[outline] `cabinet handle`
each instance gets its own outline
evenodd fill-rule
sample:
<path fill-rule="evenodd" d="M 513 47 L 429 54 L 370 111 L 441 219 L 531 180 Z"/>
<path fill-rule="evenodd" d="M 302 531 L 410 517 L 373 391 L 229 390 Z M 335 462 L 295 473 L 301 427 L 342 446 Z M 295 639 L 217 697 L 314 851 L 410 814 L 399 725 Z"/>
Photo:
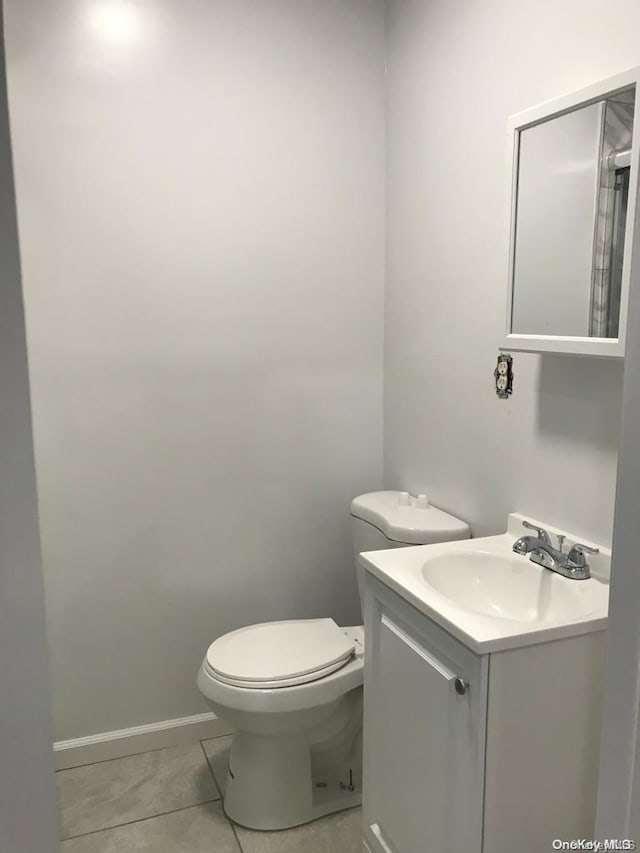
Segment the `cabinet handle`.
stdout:
<path fill-rule="evenodd" d="M 382 833 L 378 824 L 374 822 L 370 827 L 371 832 L 378 844 L 380 849 L 381 853 L 395 853 L 395 852 L 384 839 Z"/>
<path fill-rule="evenodd" d="M 454 687 L 457 694 L 461 696 L 465 695 L 469 687 L 469 683 L 460 677 L 456 677 L 454 681 Z"/>

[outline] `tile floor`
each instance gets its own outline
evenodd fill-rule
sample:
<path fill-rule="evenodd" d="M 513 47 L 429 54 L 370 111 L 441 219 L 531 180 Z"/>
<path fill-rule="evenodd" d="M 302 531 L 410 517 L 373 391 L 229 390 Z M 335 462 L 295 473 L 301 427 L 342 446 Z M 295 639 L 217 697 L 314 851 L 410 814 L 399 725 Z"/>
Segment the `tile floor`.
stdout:
<path fill-rule="evenodd" d="M 232 824 L 224 815 L 221 800 L 227 766 L 230 737 L 220 737 L 197 744 L 159 750 L 62 771 L 57 774 L 61 819 L 62 853 L 303 853 L 362 853 L 360 809 L 353 809 L 332 815 L 298 828 L 277 832 L 256 832 Z"/>

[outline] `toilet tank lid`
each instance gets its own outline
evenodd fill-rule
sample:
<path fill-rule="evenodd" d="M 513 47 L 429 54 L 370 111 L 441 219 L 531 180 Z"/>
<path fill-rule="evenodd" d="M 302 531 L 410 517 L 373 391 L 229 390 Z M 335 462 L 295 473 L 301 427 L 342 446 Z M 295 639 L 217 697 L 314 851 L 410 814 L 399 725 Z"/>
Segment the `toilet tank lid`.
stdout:
<path fill-rule="evenodd" d="M 390 540 L 405 544 L 426 544 L 470 538 L 470 528 L 465 522 L 431 505 L 424 507 L 416 506 L 416 499 L 410 496 L 408 504 L 402 502 L 406 500 L 406 494 L 398 491 L 379 491 L 356 497 L 351 504 L 351 515 L 375 526 Z"/>

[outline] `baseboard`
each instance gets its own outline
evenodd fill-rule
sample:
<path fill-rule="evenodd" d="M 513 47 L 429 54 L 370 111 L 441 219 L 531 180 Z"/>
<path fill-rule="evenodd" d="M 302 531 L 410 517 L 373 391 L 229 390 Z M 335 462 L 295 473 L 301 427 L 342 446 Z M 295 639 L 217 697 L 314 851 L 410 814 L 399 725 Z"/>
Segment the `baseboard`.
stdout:
<path fill-rule="evenodd" d="M 66 769 L 161 748 L 190 743 L 231 733 L 231 728 L 211 712 L 198 715 L 168 720 L 126 729 L 107 732 L 81 738 L 57 742 L 53 745 L 56 770 Z"/>

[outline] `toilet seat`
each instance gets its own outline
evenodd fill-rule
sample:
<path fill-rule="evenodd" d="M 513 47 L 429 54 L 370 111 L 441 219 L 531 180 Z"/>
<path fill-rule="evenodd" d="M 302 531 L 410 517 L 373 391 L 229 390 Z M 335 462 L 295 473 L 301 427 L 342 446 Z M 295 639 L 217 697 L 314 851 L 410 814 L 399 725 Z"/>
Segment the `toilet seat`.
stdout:
<path fill-rule="evenodd" d="M 227 684 L 212 674 L 205 657 L 198 673 L 198 685 L 202 693 L 216 707 L 232 711 L 235 715 L 254 714 L 270 716 L 274 714 L 304 712 L 338 700 L 349 691 L 362 685 L 364 670 L 364 656 L 355 656 L 339 669 L 323 677 L 303 684 L 272 689 L 254 689 Z"/>
<path fill-rule="evenodd" d="M 256 624 L 236 630 L 224 635 L 212 643 L 207 652 L 205 663 L 210 675 L 222 683 L 247 689 L 266 689 L 297 686 L 321 679 L 345 666 L 354 657 L 355 647 L 353 640 L 330 618 L 311 620 L 292 620 Z"/>

